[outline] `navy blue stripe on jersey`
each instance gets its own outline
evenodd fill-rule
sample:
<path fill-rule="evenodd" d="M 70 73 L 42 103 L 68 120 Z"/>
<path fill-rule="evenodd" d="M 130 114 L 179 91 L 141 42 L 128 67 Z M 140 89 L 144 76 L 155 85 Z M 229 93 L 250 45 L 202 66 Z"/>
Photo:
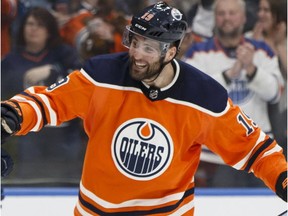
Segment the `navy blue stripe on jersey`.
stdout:
<path fill-rule="evenodd" d="M 139 87 L 139 82 L 133 80 L 127 72 L 129 71 L 129 57 L 127 52 L 122 53 L 98 55 L 90 59 L 84 64 L 83 68 L 88 75 L 96 81 L 102 83 L 111 84 L 128 87 Z"/>
<path fill-rule="evenodd" d="M 175 94 L 171 93 L 171 97 L 179 100 L 190 102 L 213 112 L 218 113 L 222 112 L 227 106 L 228 94 L 225 88 L 211 77 L 191 65 L 181 61 L 179 61 L 180 69 L 180 73 L 179 78 L 174 87 L 174 93 Z"/>
<path fill-rule="evenodd" d="M 34 100 L 39 106 L 41 111 L 43 123 L 43 125 L 46 125 L 48 123 L 45 113 L 44 107 L 43 105 L 36 97 L 29 94 L 25 92 L 23 92 L 19 93 L 30 98 Z"/>
<path fill-rule="evenodd" d="M 172 205 L 163 207 L 157 208 L 150 210 L 136 211 L 116 212 L 111 213 L 102 211 L 88 202 L 84 200 L 80 193 L 79 194 L 79 199 L 80 203 L 88 209 L 92 211 L 97 214 L 102 215 L 124 216 L 133 215 L 133 216 L 142 215 L 146 215 L 164 213 L 168 213 L 177 209 L 184 200 L 188 197 L 194 194 L 194 188 L 195 187 L 191 188 L 186 191 L 185 192 L 182 198 L 176 203 Z"/>
<path fill-rule="evenodd" d="M 274 140 L 270 138 L 267 140 L 266 141 L 266 142 L 262 144 L 262 145 L 250 158 L 244 170 L 247 172 L 248 172 L 253 164 L 257 158 L 261 153 L 262 152 L 272 144 Z"/>
<path fill-rule="evenodd" d="M 159 99 L 162 100 L 166 98 L 169 98 L 194 104 L 216 113 L 220 113 L 226 108 L 228 95 L 226 90 L 216 81 L 208 75 L 204 73 L 192 66 L 177 59 L 180 69 L 180 73 L 178 78 L 174 85 L 167 89 L 161 90 Z M 147 97 L 147 92 L 149 89 L 140 82 L 132 79 L 129 73 L 129 57 L 128 53 L 115 53 L 117 54 L 100 55 L 93 58 L 88 61 L 83 68 L 87 74 L 97 82 L 102 83 L 126 87 L 132 87 L 140 89 Z"/>

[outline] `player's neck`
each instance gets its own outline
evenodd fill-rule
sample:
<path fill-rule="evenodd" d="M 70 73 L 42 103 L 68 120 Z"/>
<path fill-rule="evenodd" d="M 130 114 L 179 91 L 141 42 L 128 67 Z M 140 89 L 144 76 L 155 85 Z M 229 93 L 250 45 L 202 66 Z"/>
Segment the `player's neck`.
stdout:
<path fill-rule="evenodd" d="M 152 86 L 159 88 L 161 88 L 165 87 L 171 83 L 175 75 L 175 72 L 173 67 L 171 63 L 168 64 L 164 66 L 164 67 L 157 78 L 155 80 L 151 81 L 144 81 L 147 85 Z"/>

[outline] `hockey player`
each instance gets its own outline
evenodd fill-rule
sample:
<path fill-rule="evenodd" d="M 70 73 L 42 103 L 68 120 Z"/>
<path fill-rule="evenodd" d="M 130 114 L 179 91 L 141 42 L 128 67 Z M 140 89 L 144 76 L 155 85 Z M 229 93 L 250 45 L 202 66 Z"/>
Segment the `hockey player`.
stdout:
<path fill-rule="evenodd" d="M 48 87 L 39 86 L 31 87 L 1 104 L 1 125 L 2 139 L 12 135 L 22 135 L 39 130 L 47 124 L 54 125 L 78 117 L 83 119 L 85 130 L 89 138 L 85 157 L 78 201 L 74 211 L 75 215 L 194 215 L 194 175 L 197 169 L 202 144 L 206 145 L 223 159 L 225 163 L 237 169 L 253 173 L 264 181 L 268 187 L 284 200 L 287 200 L 287 163 L 279 145 L 259 128 L 256 123 L 231 102 L 225 89 L 216 81 L 195 68 L 175 58 L 186 30 L 187 25 L 183 13 L 163 2 L 158 2 L 133 17 L 123 36 L 123 44 L 129 48 L 129 53 L 108 54 L 91 58 L 81 70 L 77 70 L 62 80 Z"/>

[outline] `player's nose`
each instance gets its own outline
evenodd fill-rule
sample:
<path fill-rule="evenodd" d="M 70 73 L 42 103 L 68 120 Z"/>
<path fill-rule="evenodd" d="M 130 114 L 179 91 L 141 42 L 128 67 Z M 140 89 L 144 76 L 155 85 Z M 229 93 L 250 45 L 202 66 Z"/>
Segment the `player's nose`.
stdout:
<path fill-rule="evenodd" d="M 130 49 L 131 54 L 134 58 L 135 60 L 139 60 L 143 58 L 143 53 L 139 47 L 138 48 L 134 48 Z"/>

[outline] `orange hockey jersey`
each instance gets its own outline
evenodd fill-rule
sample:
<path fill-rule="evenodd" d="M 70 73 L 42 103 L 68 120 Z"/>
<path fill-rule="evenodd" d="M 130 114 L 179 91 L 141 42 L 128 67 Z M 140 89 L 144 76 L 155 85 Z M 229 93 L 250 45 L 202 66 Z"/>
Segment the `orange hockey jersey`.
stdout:
<path fill-rule="evenodd" d="M 193 215 L 194 209 L 194 175 L 197 169 L 202 143 L 217 154 L 229 165 L 237 169 L 252 172 L 266 183 L 268 187 L 275 191 L 275 185 L 278 175 L 285 170 L 287 165 L 280 146 L 273 140 L 263 133 L 259 127 L 228 98 L 226 90 L 210 77 L 193 67 L 181 61 L 175 60 L 172 63 L 175 69 L 175 76 L 171 84 L 161 89 L 150 87 L 141 82 L 131 79 L 129 75 L 129 58 L 127 53 L 120 53 L 98 56 L 90 59 L 81 70 L 73 72 L 67 77 L 49 87 L 31 87 L 11 99 L 19 103 L 23 113 L 23 123 L 18 135 L 23 135 L 29 132 L 40 130 L 45 123 L 56 125 L 76 117 L 83 119 L 85 130 L 89 138 L 85 158 L 80 186 L 79 198 L 74 211 L 74 215 Z"/>

